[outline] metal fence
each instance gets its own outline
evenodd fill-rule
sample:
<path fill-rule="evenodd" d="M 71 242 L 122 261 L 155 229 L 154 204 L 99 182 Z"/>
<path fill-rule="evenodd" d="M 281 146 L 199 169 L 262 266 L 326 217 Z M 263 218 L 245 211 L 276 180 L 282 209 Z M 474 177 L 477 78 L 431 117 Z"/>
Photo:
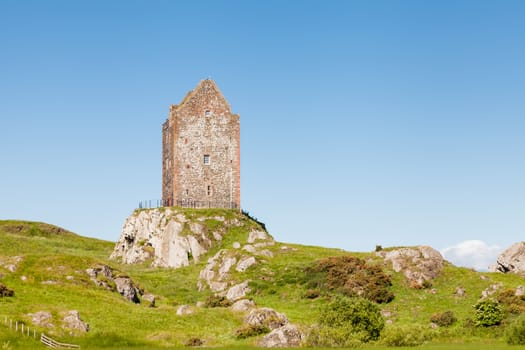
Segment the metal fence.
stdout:
<path fill-rule="evenodd" d="M 144 200 L 139 202 L 138 207 L 140 209 L 158 208 L 161 207 L 177 206 L 185 208 L 212 208 L 235 209 L 239 209 L 238 205 L 234 202 L 216 201 L 208 201 L 186 200 L 163 200 L 156 199 L 152 200 Z"/>

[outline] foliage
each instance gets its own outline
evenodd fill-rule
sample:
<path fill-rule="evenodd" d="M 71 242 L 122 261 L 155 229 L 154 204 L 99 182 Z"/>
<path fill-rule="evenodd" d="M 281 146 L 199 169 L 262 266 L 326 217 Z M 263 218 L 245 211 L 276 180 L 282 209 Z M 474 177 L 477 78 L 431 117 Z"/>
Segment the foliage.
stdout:
<path fill-rule="evenodd" d="M 226 298 L 225 296 L 211 295 L 206 299 L 205 303 L 205 307 L 211 308 L 220 307 L 228 307 L 232 305 L 231 301 Z"/>
<path fill-rule="evenodd" d="M 184 343 L 185 346 L 190 347 L 196 347 L 204 345 L 204 341 L 202 339 L 194 337 L 193 337 L 189 339 Z"/>
<path fill-rule="evenodd" d="M 505 334 L 506 342 L 510 345 L 525 345 L 525 315 L 521 315 L 521 316 L 514 320 L 514 321 L 506 330 Z"/>
<path fill-rule="evenodd" d="M 238 339 L 244 339 L 262 334 L 265 334 L 270 332 L 269 328 L 263 325 L 258 325 L 246 324 L 238 328 L 235 332 L 235 337 Z"/>
<path fill-rule="evenodd" d="M 519 314 L 525 312 L 525 296 L 519 296 L 515 295 L 514 289 L 506 289 L 498 294 L 497 301 L 505 308 L 508 313 L 515 314 Z"/>
<path fill-rule="evenodd" d="M 442 313 L 437 313 L 432 315 L 430 319 L 431 322 L 436 324 L 441 327 L 447 327 L 453 325 L 457 320 L 457 319 L 452 311 L 449 310 Z"/>
<path fill-rule="evenodd" d="M 312 289 L 326 289 L 337 292 L 350 297 L 359 296 L 378 303 L 387 303 L 394 299 L 394 294 L 388 289 L 392 285 L 391 278 L 383 272 L 380 266 L 368 264 L 362 259 L 352 256 L 341 256 L 339 257 L 330 257 L 319 261 L 306 269 L 306 273 L 307 285 Z"/>
<path fill-rule="evenodd" d="M 0 283 L 0 297 L 13 297 L 14 295 L 14 291 L 6 287 L 4 284 Z"/>
<path fill-rule="evenodd" d="M 386 328 L 383 333 L 381 337 L 381 342 L 385 345 L 391 347 L 406 347 L 417 346 L 423 344 L 423 343 L 432 339 L 432 335 L 430 331 L 424 327 L 420 325 L 403 325 L 401 326 L 391 326 Z"/>
<path fill-rule="evenodd" d="M 476 311 L 475 316 L 475 325 L 485 327 L 497 325 L 503 320 L 503 313 L 501 305 L 495 300 L 491 299 L 486 299 L 478 302 L 474 307 Z"/>
<path fill-rule="evenodd" d="M 353 345 L 357 342 L 361 342 L 365 343 L 369 341 L 378 339 L 384 326 L 384 320 L 377 305 L 363 298 L 350 298 L 342 296 L 337 296 L 331 301 L 322 307 L 319 318 L 319 327 L 313 330 L 309 337 L 309 345 L 314 346 L 335 346 L 346 347 Z"/>

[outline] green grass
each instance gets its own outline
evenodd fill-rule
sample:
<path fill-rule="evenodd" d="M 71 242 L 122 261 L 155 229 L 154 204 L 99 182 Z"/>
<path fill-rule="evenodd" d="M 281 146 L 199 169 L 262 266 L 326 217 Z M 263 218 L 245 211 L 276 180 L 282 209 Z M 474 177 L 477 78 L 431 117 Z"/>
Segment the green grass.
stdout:
<path fill-rule="evenodd" d="M 245 243 L 250 230 L 261 229 L 260 225 L 235 210 L 183 210 L 186 216 L 205 225 L 210 230 L 220 230 L 222 223 L 213 217 L 221 216 L 229 220 L 236 219 L 244 225 L 225 229 L 224 239 L 196 263 L 180 269 L 151 268 L 148 263 L 133 265 L 123 265 L 108 259 L 115 243 L 78 236 L 61 228 L 42 223 L 0 220 L 0 281 L 16 292 L 13 298 L 0 298 L 0 321 L 6 316 L 33 326 L 29 314 L 39 311 L 50 311 L 56 319 L 66 310 L 78 310 L 83 320 L 89 323 L 91 329 L 85 336 L 71 336 L 58 327 L 54 329 L 36 329 L 55 336 L 59 341 L 80 344 L 83 349 L 99 349 L 108 348 L 161 349 L 169 347 L 181 347 L 192 337 L 203 339 L 208 347 L 218 346 L 250 349 L 260 338 L 237 340 L 233 334 L 242 323 L 243 315 L 234 313 L 224 308 L 196 308 L 196 302 L 205 300 L 211 295 L 210 291 L 197 292 L 198 273 L 204 268 L 208 259 L 222 249 L 230 249 L 234 242 Z M 505 325 L 487 329 L 468 326 L 468 320 L 474 317 L 474 305 L 485 288 L 494 283 L 503 283 L 503 289 L 514 288 L 524 283 L 520 276 L 478 272 L 446 264 L 443 272 L 432 283 L 431 289 L 411 289 L 402 275 L 387 268 L 387 272 L 392 276 L 395 298 L 391 303 L 379 305 L 393 315 L 389 317 L 396 325 L 422 324 L 430 326 L 430 318 L 433 314 L 450 310 L 459 319 L 452 327 L 434 330 L 434 340 L 418 349 L 510 349 L 501 341 Z M 258 263 L 243 273 L 232 271 L 230 277 L 235 283 L 250 279 L 252 290 L 249 296 L 257 305 L 270 307 L 286 314 L 290 321 L 305 329 L 316 323 L 320 306 L 326 302 L 326 296 L 311 300 L 305 297 L 304 269 L 318 259 L 349 254 L 377 263 L 382 263 L 374 253 L 349 253 L 342 250 L 282 243 L 264 247 L 273 253 L 273 258 L 257 255 Z M 95 286 L 84 271 L 98 264 L 106 264 L 123 274 L 129 275 L 139 286 L 157 297 L 155 308 L 129 303 L 116 293 Z M 43 348 L 39 343 L 23 337 L 0 325 L 0 350 L 7 341 L 12 349 Z M 177 317 L 176 309 L 183 304 L 194 305 L 195 314 Z M 5 265 L 15 262 L 16 255 L 22 258 L 15 272 L 9 272 Z M 464 297 L 454 296 L 456 287 L 467 289 Z M 363 349 L 386 349 L 379 345 L 366 345 Z"/>

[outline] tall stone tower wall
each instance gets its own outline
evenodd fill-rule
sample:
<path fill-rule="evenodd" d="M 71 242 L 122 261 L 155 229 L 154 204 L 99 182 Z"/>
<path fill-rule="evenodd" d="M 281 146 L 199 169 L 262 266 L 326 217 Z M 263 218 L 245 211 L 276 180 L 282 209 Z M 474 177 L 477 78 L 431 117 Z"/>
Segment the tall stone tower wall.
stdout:
<path fill-rule="evenodd" d="M 180 104 L 171 106 L 169 116 L 163 126 L 163 199 L 164 205 L 179 205 L 193 207 L 215 207 L 240 208 L 240 126 L 239 115 L 232 113 L 229 105 L 213 81 L 209 80 L 202 80 L 194 90 L 189 93 Z"/>

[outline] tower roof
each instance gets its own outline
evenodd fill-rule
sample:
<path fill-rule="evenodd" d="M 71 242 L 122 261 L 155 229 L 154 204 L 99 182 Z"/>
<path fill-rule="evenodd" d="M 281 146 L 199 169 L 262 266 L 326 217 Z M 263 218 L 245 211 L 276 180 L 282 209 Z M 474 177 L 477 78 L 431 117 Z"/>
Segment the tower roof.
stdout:
<path fill-rule="evenodd" d="M 204 79 L 199 82 L 197 86 L 186 95 L 180 104 L 173 106 L 173 108 L 179 110 L 186 107 L 193 109 L 198 106 L 206 108 L 211 104 L 214 107 L 221 107 L 231 113 L 231 107 L 214 81 L 210 79 Z"/>

